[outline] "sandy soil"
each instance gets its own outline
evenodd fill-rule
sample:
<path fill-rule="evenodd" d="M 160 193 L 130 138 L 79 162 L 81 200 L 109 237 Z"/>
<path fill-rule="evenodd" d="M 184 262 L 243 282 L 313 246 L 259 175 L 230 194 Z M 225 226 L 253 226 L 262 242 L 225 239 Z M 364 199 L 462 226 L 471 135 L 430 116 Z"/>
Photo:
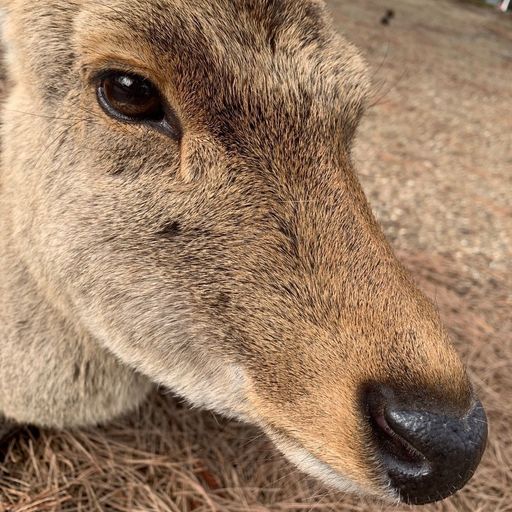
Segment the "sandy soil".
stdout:
<path fill-rule="evenodd" d="M 495 512 L 512 511 L 512 293 L 512 18 L 470 4 L 445 0 L 329 1 L 339 28 L 362 49 L 370 64 L 375 87 L 373 103 L 361 127 L 354 155 L 366 190 L 379 217 L 402 258 L 426 292 L 435 299 L 478 388 L 490 418 L 490 442 L 482 464 L 472 481 L 462 492 L 440 504 L 424 507 L 424 511 Z M 12 438 L 7 447 L 5 464 L 0 465 L 0 512 L 76 511 L 195 511 L 260 512 L 317 510 L 324 512 L 389 510 L 381 505 L 332 493 L 293 470 L 257 431 L 204 412 L 190 411 L 172 397 L 156 393 L 138 413 L 102 428 L 63 433 L 26 429 Z M 391 3 L 397 14 L 388 27 L 378 22 Z"/>

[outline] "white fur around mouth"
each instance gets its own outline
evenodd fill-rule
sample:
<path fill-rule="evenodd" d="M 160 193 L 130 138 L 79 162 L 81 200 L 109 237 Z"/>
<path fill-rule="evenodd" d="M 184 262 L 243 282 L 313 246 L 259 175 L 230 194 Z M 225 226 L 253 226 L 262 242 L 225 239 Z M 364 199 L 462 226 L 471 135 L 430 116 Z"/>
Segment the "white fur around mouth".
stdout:
<path fill-rule="evenodd" d="M 324 483 L 325 485 L 342 492 L 356 494 L 360 496 L 373 496 L 385 501 L 397 504 L 399 501 L 399 494 L 389 485 L 383 488 L 381 493 L 366 489 L 319 459 L 292 439 L 285 438 L 281 435 L 275 433 L 270 429 L 266 428 L 266 433 L 276 446 L 287 459 L 302 471 Z"/>

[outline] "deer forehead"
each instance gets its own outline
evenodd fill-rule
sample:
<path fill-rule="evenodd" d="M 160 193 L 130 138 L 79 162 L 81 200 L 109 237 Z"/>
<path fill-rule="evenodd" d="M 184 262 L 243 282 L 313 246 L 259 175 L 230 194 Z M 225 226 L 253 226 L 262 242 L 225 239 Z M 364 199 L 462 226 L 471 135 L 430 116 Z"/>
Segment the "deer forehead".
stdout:
<path fill-rule="evenodd" d="M 95 0 L 58 0 L 51 3 L 14 1 L 11 9 L 19 27 L 18 34 L 12 38 L 32 59 L 32 66 L 46 82 L 48 97 L 64 92 L 67 77 L 73 83 L 78 66 L 84 68 L 123 64 L 145 72 L 163 88 L 180 95 L 180 100 L 201 102 L 207 105 L 221 93 L 235 95 L 238 103 L 257 102 L 270 111 L 282 102 L 289 105 L 312 100 L 321 115 L 343 117 L 347 122 L 359 120 L 367 91 L 366 66 L 356 50 L 333 30 L 320 2 L 309 0 L 270 2 L 259 0 L 248 1 L 208 0 L 118 0 L 106 3 Z M 19 42 L 22 29 L 28 35 L 27 41 Z"/>

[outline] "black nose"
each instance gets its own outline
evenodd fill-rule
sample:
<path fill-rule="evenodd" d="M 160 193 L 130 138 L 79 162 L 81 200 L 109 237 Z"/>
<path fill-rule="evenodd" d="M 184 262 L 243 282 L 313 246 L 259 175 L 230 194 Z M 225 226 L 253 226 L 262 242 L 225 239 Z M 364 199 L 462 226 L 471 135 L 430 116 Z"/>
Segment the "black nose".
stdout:
<path fill-rule="evenodd" d="M 484 452 L 487 436 L 487 419 L 481 403 L 477 400 L 466 413 L 441 412 L 441 407 L 436 407 L 426 399 L 422 402 L 428 406 L 421 406 L 422 401 L 417 398 L 413 401 L 400 400 L 390 388 L 378 387 L 373 389 L 367 394 L 366 401 L 367 411 L 382 463 L 394 488 L 398 491 L 401 501 L 411 504 L 424 504 L 446 498 L 464 486 L 476 469 Z"/>

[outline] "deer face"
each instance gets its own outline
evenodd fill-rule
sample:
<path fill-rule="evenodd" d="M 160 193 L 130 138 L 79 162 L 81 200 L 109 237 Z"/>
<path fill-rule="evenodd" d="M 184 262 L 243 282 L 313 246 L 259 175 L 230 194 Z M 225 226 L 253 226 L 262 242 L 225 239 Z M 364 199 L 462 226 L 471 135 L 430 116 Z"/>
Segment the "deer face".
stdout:
<path fill-rule="evenodd" d="M 94 0 L 19 1 L 9 2 L 10 69 L 13 85 L 4 116 L 4 186 L 12 202 L 13 220 L 21 252 L 38 280 L 58 307 L 125 362 L 194 403 L 260 425 L 297 466 L 339 488 L 417 504 L 443 498 L 462 486 L 472 474 L 482 454 L 486 433 L 484 412 L 473 394 L 463 366 L 449 343 L 434 307 L 415 287 L 389 247 L 373 217 L 349 159 L 352 140 L 364 104 L 367 87 L 364 64 L 355 50 L 332 31 L 319 2 L 116 0 L 107 4 Z"/>

